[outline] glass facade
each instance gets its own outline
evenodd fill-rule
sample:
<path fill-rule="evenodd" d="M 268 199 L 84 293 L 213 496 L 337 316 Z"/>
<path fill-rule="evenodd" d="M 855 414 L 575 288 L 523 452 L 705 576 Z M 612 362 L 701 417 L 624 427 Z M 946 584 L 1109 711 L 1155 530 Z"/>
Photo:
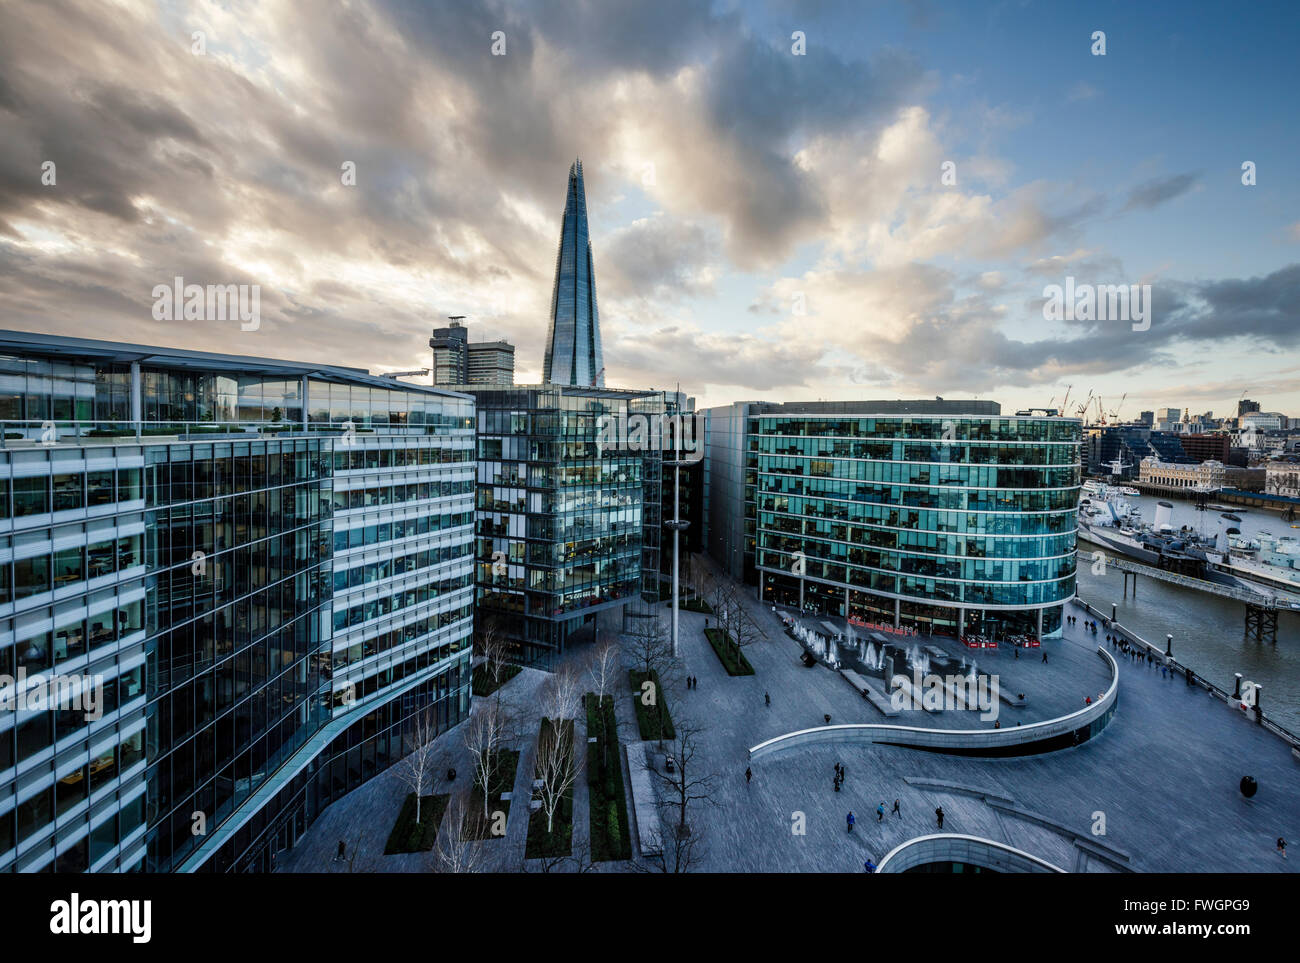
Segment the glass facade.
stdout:
<path fill-rule="evenodd" d="M 617 605 L 640 593 L 645 461 L 655 453 L 605 450 L 597 443 L 600 418 L 626 418 L 630 407 L 661 396 L 640 392 L 543 386 L 475 390 L 478 423 L 477 574 L 480 619 L 494 621 L 513 643 L 520 660 L 545 661 L 602 608 Z"/>
<path fill-rule="evenodd" d="M 7 333 L 0 379 L 10 415 L 0 459 L 0 675 L 29 687 L 37 680 L 89 679 L 103 688 L 98 712 L 31 706 L 0 710 L 0 871 L 267 869 L 277 846 L 298 835 L 327 803 L 397 758 L 415 715 L 431 709 L 440 727 L 452 726 L 467 712 L 473 593 L 473 402 L 465 396 L 408 386 L 393 388 L 360 372 L 251 359 L 147 349 L 154 366 L 134 361 L 135 346 Z"/>
<path fill-rule="evenodd" d="M 604 368 L 591 246 L 589 241 L 587 212 L 582 167 L 579 159 L 570 169 L 560 241 L 558 246 L 550 317 L 551 321 L 543 367 L 543 380 L 547 383 L 577 386 L 604 386 Z"/>
<path fill-rule="evenodd" d="M 975 416 L 944 410 L 925 415 L 922 403 L 899 403 L 912 408 L 907 415 L 805 412 L 799 404 L 738 406 L 719 410 L 718 420 L 744 417 L 743 468 L 746 573 L 754 571 L 766 599 L 874 623 L 909 626 L 940 633 L 1027 631 L 1049 635 L 1060 630 L 1061 605 L 1075 593 L 1075 519 L 1080 481 L 1080 424 L 1074 420 L 1042 416 Z M 715 426 L 712 437 L 724 440 Z"/>

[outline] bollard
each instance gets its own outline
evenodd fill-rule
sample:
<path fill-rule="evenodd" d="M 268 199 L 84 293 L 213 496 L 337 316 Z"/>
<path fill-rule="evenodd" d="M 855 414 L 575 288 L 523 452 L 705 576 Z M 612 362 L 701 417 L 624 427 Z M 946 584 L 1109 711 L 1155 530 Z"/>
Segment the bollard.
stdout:
<path fill-rule="evenodd" d="M 1263 721 L 1263 717 L 1261 695 L 1262 685 L 1255 683 L 1254 688 L 1256 723 L 1262 725 Z"/>
<path fill-rule="evenodd" d="M 1117 604 L 1112 602 L 1112 614 L 1111 621 L 1115 622 L 1117 618 Z"/>
<path fill-rule="evenodd" d="M 1241 689 L 1242 673 L 1234 673 L 1235 677 L 1233 697 L 1235 699 L 1240 699 L 1241 693 Z"/>
<path fill-rule="evenodd" d="M 1167 639 L 1166 656 L 1172 656 L 1172 634 L 1167 634 Z"/>

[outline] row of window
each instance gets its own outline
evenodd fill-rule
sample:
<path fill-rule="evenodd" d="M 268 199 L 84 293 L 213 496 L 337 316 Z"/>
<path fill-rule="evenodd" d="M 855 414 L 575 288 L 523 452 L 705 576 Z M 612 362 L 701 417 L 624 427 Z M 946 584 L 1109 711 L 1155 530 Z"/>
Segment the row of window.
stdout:
<path fill-rule="evenodd" d="M 981 535 L 1032 535 L 1059 534 L 1077 530 L 1077 510 L 1074 506 L 1027 514 L 1011 511 L 989 512 L 946 511 L 920 507 L 900 508 L 884 504 L 850 502 L 786 496 L 765 493 L 759 497 L 757 507 L 761 511 L 863 524 L 871 524 L 916 531 Z"/>
<path fill-rule="evenodd" d="M 423 482 L 408 484 L 378 484 L 342 491 L 335 487 L 331 497 L 333 510 L 338 512 L 421 501 L 448 496 L 470 494 L 476 488 L 472 479 L 457 479 L 437 482 Z"/>
<path fill-rule="evenodd" d="M 33 634 L 21 633 L 14 643 L 0 645 L 0 674 L 13 675 L 16 669 L 25 668 L 28 674 L 46 671 L 62 663 L 96 651 L 102 647 L 115 645 L 119 638 L 125 638 L 144 629 L 144 601 L 136 600 L 121 607 L 72 621 L 59 620 L 56 629 Z"/>
<path fill-rule="evenodd" d="M 1041 489 L 1078 487 L 1081 481 L 1079 466 L 1044 468 L 1001 466 L 975 466 L 963 464 L 941 465 L 817 458 L 809 456 L 753 456 L 749 465 L 764 473 L 813 479 L 839 479 L 893 485 L 946 486 L 977 489 Z"/>
<path fill-rule="evenodd" d="M 75 708 L 61 708 L 37 712 L 17 720 L 15 725 L 0 732 L 0 772 L 25 761 L 67 738 L 83 733 L 88 723 L 86 718 L 88 705 Z M 144 694 L 143 666 L 138 666 L 117 675 L 105 677 L 111 666 L 98 666 L 86 673 L 102 684 L 102 692 L 96 687 L 94 711 L 100 717 L 107 716 Z M 116 772 L 108 771 L 101 783 Z M 132 763 L 140 757 L 138 753 L 128 760 Z M 91 791 L 100 784 L 92 780 Z"/>
<path fill-rule="evenodd" d="M 761 416 L 750 419 L 749 435 L 810 436 L 890 440 L 901 439 L 917 439 L 1026 442 L 1041 441 L 1079 443 L 1082 425 L 1074 421 L 992 416 L 983 417 L 927 415 L 874 417 Z"/>
<path fill-rule="evenodd" d="M 340 632 L 406 608 L 435 600 L 446 594 L 473 585 L 472 574 L 457 574 L 388 595 L 358 601 L 349 607 L 334 609 L 333 622 L 335 632 Z M 450 612 L 439 613 L 439 626 L 445 626 L 461 616 L 452 617 Z"/>
<path fill-rule="evenodd" d="M 469 556 L 473 548 L 467 541 L 452 545 L 443 545 L 409 553 L 378 561 L 364 561 L 345 568 L 341 562 L 334 566 L 333 583 L 335 594 L 341 593 L 349 589 L 381 581 L 391 577 L 409 574 L 452 560 Z"/>
<path fill-rule="evenodd" d="M 992 538 L 877 528 L 868 526 L 851 526 L 845 523 L 760 512 L 760 529 L 795 537 L 814 536 L 867 548 L 900 549 L 911 553 L 974 558 L 1043 558 L 1063 555 L 1074 550 L 1077 536 L 1073 530 L 1049 536 L 1008 537 Z"/>
<path fill-rule="evenodd" d="M 951 436 L 921 442 L 856 440 L 836 437 L 797 437 L 760 435 L 749 438 L 750 454 L 804 456 L 867 459 L 883 461 L 984 465 L 1040 466 L 1049 465 L 1079 465 L 1079 449 L 1072 444 L 1010 443 L 957 441 Z"/>
<path fill-rule="evenodd" d="M 469 511 L 434 514 L 422 514 L 417 517 L 401 519 L 383 520 L 388 518 L 387 513 L 374 513 L 364 518 L 350 517 L 338 520 L 333 531 L 333 546 L 336 553 L 355 548 L 380 544 L 405 538 L 451 530 L 472 523 L 473 513 Z M 345 522 L 353 527 L 344 528 Z"/>

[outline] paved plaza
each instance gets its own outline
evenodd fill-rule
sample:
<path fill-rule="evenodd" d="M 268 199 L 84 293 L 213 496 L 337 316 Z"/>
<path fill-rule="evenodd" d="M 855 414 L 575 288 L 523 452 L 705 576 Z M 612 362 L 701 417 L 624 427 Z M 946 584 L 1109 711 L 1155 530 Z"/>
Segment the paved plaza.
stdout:
<path fill-rule="evenodd" d="M 771 737 L 825 723 L 866 723 L 987 728 L 975 712 L 906 712 L 888 719 L 832 669 L 800 663 L 801 645 L 786 634 L 779 617 L 749 592 L 743 602 L 765 637 L 745 649 L 756 675 L 729 678 L 703 635 L 706 615 L 681 612 L 681 672 L 698 678 L 698 687 L 669 693 L 672 716 L 705 727 L 695 771 L 717 773 L 713 802 L 692 803 L 690 820 L 702 840 L 702 858 L 692 869 L 721 872 L 859 872 L 865 858 L 877 862 L 898 843 L 936 831 L 935 807 L 945 810 L 944 832 L 967 833 L 1003 842 L 1072 872 L 1288 872 L 1297 864 L 1275 853 L 1275 838 L 1300 839 L 1300 762 L 1285 743 L 1202 690 L 1115 652 L 1120 672 L 1118 710 L 1103 734 L 1079 747 L 1035 756 L 998 759 L 952 756 L 884 745 L 825 745 L 794 748 L 749 761 L 748 748 Z M 407 790 L 391 769 L 328 808 L 293 851 L 281 855 L 279 871 L 430 871 L 429 855 L 382 856 L 383 846 Z M 1107 688 L 1110 670 L 1095 651 L 1106 643 L 1104 627 L 1095 638 L 1078 624 L 1044 645 L 1048 662 L 1036 651 L 980 650 L 974 653 L 980 673 L 997 673 L 1004 691 L 1026 694 L 1025 708 L 1000 706 L 1002 727 L 1064 715 Z M 485 868 L 510 871 L 528 868 L 523 858 L 534 726 L 526 723 L 506 838 L 485 842 Z M 439 772 L 453 764 L 468 779 L 471 768 L 459 729 L 439 737 Z M 639 739 L 625 673 L 621 674 L 616 702 L 623 743 Z M 503 689 L 514 704 L 527 705 L 545 673 L 526 669 Z M 588 835 L 586 781 L 580 777 L 575 788 L 574 843 L 582 850 Z M 350 865 L 331 861 L 340 838 L 357 851 Z M 1246 800 L 1237 787 L 1245 774 L 1258 779 L 1259 793 Z M 953 640 L 905 639 L 967 655 Z M 840 792 L 833 787 L 836 762 L 848 771 Z M 627 863 L 606 863 L 599 871 L 626 871 Z M 585 719 L 578 718 L 577 737 L 585 743 Z M 850 809 L 857 819 L 851 835 L 845 825 Z M 1083 619 L 1087 613 L 1073 604 L 1066 611 Z M 902 815 L 890 812 L 897 798 Z"/>

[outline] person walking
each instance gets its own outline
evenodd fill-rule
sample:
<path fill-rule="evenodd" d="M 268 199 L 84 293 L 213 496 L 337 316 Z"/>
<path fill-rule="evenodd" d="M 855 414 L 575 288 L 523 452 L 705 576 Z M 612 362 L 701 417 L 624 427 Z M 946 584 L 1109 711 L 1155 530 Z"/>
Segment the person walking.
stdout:
<path fill-rule="evenodd" d="M 765 702 L 766 706 L 770 708 L 771 702 L 770 693 L 765 691 Z"/>
<path fill-rule="evenodd" d="M 1046 650 L 1044 649 L 1042 653 L 1042 662 L 1047 664 L 1048 660 L 1048 655 Z"/>
<path fill-rule="evenodd" d="M 339 840 L 337 854 L 333 861 L 337 862 L 343 860 L 346 855 L 346 846 L 344 840 Z"/>
<path fill-rule="evenodd" d="M 944 813 L 941 806 L 936 808 L 935 813 L 937 820 L 938 829 L 943 829 Z"/>
<path fill-rule="evenodd" d="M 883 801 L 877 806 L 878 823 L 882 822 L 885 814 L 884 805 Z"/>
<path fill-rule="evenodd" d="M 752 779 L 752 769 L 749 767 L 747 767 L 745 773 L 747 787 Z"/>
<path fill-rule="evenodd" d="M 1287 858 L 1286 848 L 1287 844 L 1284 837 L 1279 836 L 1277 840 L 1277 851 L 1283 859 Z"/>
<path fill-rule="evenodd" d="M 847 832 L 852 833 L 855 822 L 855 817 L 853 812 L 849 811 L 846 817 Z"/>
<path fill-rule="evenodd" d="M 897 815 L 901 819 L 900 803 L 899 799 L 895 799 L 893 803 L 892 814 Z"/>
<path fill-rule="evenodd" d="M 864 861 L 864 869 L 866 873 L 874 873 L 876 870 L 876 866 L 869 858 Z"/>

